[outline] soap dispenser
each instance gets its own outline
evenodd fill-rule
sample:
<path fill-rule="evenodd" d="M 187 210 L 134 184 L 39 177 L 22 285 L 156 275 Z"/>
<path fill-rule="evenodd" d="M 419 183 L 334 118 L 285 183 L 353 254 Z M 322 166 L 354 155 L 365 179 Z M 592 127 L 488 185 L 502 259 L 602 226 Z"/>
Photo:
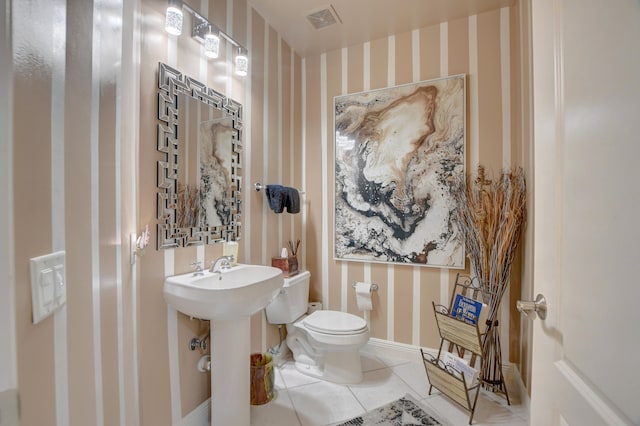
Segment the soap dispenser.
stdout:
<path fill-rule="evenodd" d="M 226 256 L 233 256 L 233 260 L 231 263 L 232 267 L 233 266 L 237 265 L 238 261 L 238 242 L 236 241 L 225 241 L 223 244 L 223 255 Z"/>

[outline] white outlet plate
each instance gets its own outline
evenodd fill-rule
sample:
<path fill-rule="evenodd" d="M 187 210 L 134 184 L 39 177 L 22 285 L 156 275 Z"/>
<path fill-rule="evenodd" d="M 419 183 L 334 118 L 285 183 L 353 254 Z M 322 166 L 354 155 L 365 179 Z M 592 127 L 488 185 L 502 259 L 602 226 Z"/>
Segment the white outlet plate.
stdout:
<path fill-rule="evenodd" d="M 32 305 L 33 323 L 36 324 L 50 315 L 66 303 L 66 272 L 65 251 L 61 251 L 30 259 L 31 284 L 32 292 Z"/>

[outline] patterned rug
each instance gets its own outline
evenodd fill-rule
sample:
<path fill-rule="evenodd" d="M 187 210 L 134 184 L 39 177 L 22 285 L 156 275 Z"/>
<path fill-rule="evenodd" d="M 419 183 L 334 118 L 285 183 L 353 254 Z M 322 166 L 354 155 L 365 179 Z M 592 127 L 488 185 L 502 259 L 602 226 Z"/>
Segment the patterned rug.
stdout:
<path fill-rule="evenodd" d="M 384 406 L 372 410 L 360 416 L 354 418 L 336 426 L 412 426 L 435 425 L 444 425 L 426 412 L 424 408 L 420 407 L 412 397 L 408 394 L 403 397 Z"/>

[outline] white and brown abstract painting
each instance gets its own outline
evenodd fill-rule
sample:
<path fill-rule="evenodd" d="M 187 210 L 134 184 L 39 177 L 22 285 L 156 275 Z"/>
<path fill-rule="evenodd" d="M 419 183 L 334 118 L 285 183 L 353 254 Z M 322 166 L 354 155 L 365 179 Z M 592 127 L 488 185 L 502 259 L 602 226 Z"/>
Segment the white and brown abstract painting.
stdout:
<path fill-rule="evenodd" d="M 396 263 L 439 267 L 464 268 L 464 244 L 452 219 L 453 201 L 449 192 L 453 181 L 464 176 L 465 154 L 465 75 L 459 75 L 446 78 L 366 92 L 335 97 L 335 258 L 343 260 Z"/>

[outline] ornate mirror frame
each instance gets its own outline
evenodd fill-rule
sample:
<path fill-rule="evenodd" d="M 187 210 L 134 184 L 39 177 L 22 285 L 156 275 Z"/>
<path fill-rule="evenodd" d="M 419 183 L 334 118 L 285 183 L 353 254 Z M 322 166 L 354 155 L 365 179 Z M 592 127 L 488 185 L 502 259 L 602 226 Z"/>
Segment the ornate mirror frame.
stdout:
<path fill-rule="evenodd" d="M 157 163 L 157 248 L 162 249 L 214 243 L 239 239 L 241 227 L 241 153 L 242 105 L 167 65 L 159 62 L 158 75 L 158 131 L 157 150 L 164 154 L 164 160 Z M 197 101 L 222 111 L 232 122 L 232 128 L 230 184 L 225 201 L 229 214 L 220 226 L 209 226 L 179 227 L 177 222 L 179 161 L 178 149 L 179 145 L 179 94 L 190 97 Z"/>

